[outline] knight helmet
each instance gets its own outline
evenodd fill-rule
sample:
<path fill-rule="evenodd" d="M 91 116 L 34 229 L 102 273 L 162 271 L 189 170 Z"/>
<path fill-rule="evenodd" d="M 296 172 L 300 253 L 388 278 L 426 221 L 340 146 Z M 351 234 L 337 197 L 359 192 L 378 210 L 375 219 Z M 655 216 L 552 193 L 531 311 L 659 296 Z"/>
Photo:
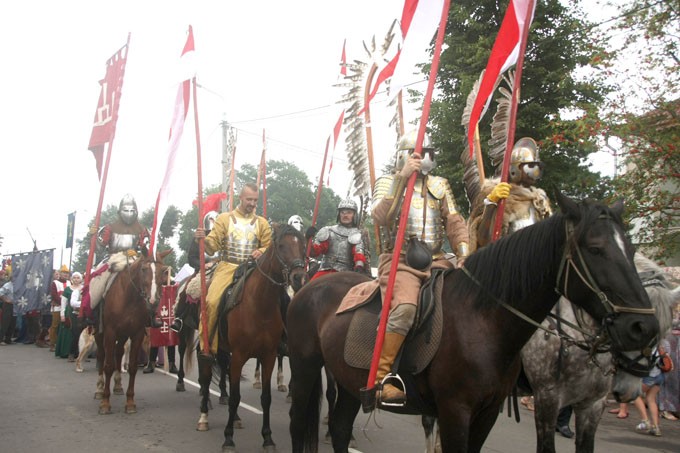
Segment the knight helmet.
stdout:
<path fill-rule="evenodd" d="M 130 225 L 134 224 L 138 218 L 138 211 L 136 202 L 134 198 L 131 194 L 126 194 L 121 200 L 119 205 L 118 214 L 120 218 L 125 224 Z"/>
<path fill-rule="evenodd" d="M 395 171 L 400 171 L 404 166 L 410 154 L 416 147 L 418 129 L 413 129 L 401 136 L 398 142 L 395 160 Z M 429 135 L 426 132 L 423 139 L 422 150 L 423 160 L 421 168 L 421 173 L 428 174 L 436 165 L 434 154 L 435 150 L 432 146 Z"/>
<path fill-rule="evenodd" d="M 358 208 L 356 202 L 349 198 L 343 200 L 338 204 L 337 211 L 337 216 L 336 221 L 340 224 L 340 210 L 354 210 L 354 217 L 351 226 L 356 227 L 358 224 Z"/>
<path fill-rule="evenodd" d="M 528 137 L 524 137 L 517 141 L 512 150 L 509 171 L 509 181 L 519 185 L 523 180 L 525 184 L 533 185 L 541 178 L 542 174 L 543 164 L 540 160 L 538 147 L 534 139 Z"/>
<path fill-rule="evenodd" d="M 292 215 L 288 220 L 288 225 L 293 226 L 296 230 L 301 232 L 303 229 L 303 223 L 302 218 L 298 215 Z"/>
<path fill-rule="evenodd" d="M 211 210 L 204 215 L 203 220 L 203 226 L 206 233 L 207 234 L 213 227 L 218 214 L 215 210 Z"/>

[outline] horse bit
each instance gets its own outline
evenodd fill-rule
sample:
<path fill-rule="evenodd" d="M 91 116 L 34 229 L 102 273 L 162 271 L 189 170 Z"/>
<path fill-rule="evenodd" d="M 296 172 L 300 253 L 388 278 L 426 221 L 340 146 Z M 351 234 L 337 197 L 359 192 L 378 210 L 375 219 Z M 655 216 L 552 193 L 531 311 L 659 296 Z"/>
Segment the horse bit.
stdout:
<path fill-rule="evenodd" d="M 274 240 L 270 247 L 274 249 L 274 254 L 282 268 L 281 272 L 283 279 L 282 283 L 277 281 L 261 269 L 259 262 L 259 259 L 255 259 L 254 262 L 257 270 L 266 278 L 275 285 L 285 288 L 289 286 L 289 276 L 292 271 L 298 268 L 305 269 L 306 265 L 305 261 L 301 259 L 294 259 L 289 267 L 283 260 L 278 252 L 277 242 Z"/>

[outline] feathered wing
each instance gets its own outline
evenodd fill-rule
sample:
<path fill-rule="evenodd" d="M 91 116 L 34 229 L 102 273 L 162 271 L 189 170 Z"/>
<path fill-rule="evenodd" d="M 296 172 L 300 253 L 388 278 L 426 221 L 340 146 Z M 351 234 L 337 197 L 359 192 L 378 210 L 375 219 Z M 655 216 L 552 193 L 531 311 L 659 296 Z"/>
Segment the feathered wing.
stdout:
<path fill-rule="evenodd" d="M 346 135 L 346 145 L 349 167 L 354 176 L 352 182 L 353 196 L 369 196 L 371 189 L 368 150 L 366 139 L 364 117 L 358 113 L 364 108 L 364 97 L 369 71 L 373 64 L 372 62 L 383 58 L 390 46 L 394 37 L 393 31 L 396 21 L 394 21 L 386 35 L 383 44 L 378 50 L 374 36 L 369 47 L 364 41 L 363 45 L 368 57 L 368 62 L 356 60 L 347 65 L 348 74 L 345 78 L 345 82 L 336 86 L 346 87 L 348 91 L 342 96 L 341 102 L 347 106 L 344 122 Z"/>
<path fill-rule="evenodd" d="M 514 71 L 509 71 L 501 77 L 506 86 L 500 85 L 497 91 L 501 94 L 496 98 L 497 104 L 497 109 L 491 124 L 491 138 L 489 141 L 489 156 L 491 163 L 494 167 L 498 167 L 503 161 L 506 149 L 509 128 L 514 76 Z"/>
<path fill-rule="evenodd" d="M 463 180 L 468 200 L 471 206 L 479 193 L 480 189 L 480 174 L 474 156 L 470 156 L 470 152 L 467 146 L 464 146 L 460 158 L 464 168 L 464 173 Z M 484 75 L 484 70 L 474 85 L 468 96 L 466 101 L 466 105 L 463 111 L 461 123 L 466 129 L 467 134 L 474 134 L 476 131 L 469 131 L 469 124 L 471 112 L 475 101 L 478 95 L 480 85 Z"/>

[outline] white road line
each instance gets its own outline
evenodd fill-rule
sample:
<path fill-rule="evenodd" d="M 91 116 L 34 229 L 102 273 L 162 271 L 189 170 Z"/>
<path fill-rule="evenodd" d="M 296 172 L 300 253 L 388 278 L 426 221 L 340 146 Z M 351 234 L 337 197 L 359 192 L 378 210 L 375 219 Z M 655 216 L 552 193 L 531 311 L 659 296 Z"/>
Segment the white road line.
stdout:
<path fill-rule="evenodd" d="M 258 415 L 262 415 L 263 413 L 262 411 L 256 408 L 245 403 L 241 402 L 239 406 L 254 413 Z M 156 368 L 156 371 L 176 379 L 176 375 L 168 372 L 162 369 Z M 184 378 L 184 382 L 189 384 L 199 389 L 200 389 L 200 385 L 194 381 Z M 210 389 L 210 393 L 217 397 L 221 395 L 217 391 Z"/>

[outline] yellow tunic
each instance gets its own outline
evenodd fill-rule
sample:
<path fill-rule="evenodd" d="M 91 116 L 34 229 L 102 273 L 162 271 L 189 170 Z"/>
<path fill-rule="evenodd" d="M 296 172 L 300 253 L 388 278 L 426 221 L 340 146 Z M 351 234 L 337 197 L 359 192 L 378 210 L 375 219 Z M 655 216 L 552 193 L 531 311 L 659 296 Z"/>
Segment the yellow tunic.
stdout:
<path fill-rule="evenodd" d="M 209 335 L 212 339 L 210 349 L 213 354 L 217 353 L 218 341 L 217 334 L 213 334 L 217 324 L 217 314 L 220 298 L 227 286 L 232 282 L 234 273 L 238 266 L 247 259 L 246 252 L 249 257 L 253 250 L 258 250 L 263 253 L 270 244 L 272 232 L 270 226 L 265 218 L 254 214 L 246 215 L 236 209 L 230 212 L 220 214 L 215 221 L 213 228 L 205 239 L 205 252 L 210 255 L 219 252 L 220 258 L 216 268 L 206 296 L 207 307 L 207 322 Z M 202 322 L 199 327 L 199 333 L 202 333 Z"/>

